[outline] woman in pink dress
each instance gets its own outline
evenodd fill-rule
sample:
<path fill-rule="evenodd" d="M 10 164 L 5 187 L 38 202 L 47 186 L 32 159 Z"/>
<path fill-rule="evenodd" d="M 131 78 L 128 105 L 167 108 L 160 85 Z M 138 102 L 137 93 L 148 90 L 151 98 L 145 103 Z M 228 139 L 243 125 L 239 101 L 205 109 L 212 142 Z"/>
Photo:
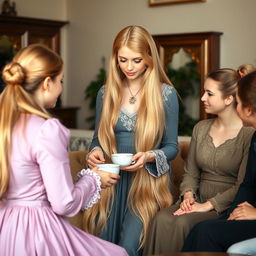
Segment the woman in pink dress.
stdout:
<path fill-rule="evenodd" d="M 0 97 L 0 196 L 1 200 L 0 207 L 0 255 L 39 256 L 64 256 L 68 255 L 79 256 L 108 256 L 112 255 L 123 256 L 128 255 L 123 248 L 88 234 L 73 226 L 64 217 L 73 216 L 81 209 L 88 209 L 99 200 L 101 189 L 115 184 L 120 176 L 93 169 L 82 170 L 78 175 L 78 182 L 73 185 L 69 164 L 67 149 L 69 137 L 69 131 L 56 119 L 51 117 L 45 109 L 54 107 L 57 99 L 62 90 L 63 66 L 61 58 L 54 52 L 42 45 L 31 45 L 20 51 L 8 65 L 3 69 L 3 76 L 6 86 Z"/>

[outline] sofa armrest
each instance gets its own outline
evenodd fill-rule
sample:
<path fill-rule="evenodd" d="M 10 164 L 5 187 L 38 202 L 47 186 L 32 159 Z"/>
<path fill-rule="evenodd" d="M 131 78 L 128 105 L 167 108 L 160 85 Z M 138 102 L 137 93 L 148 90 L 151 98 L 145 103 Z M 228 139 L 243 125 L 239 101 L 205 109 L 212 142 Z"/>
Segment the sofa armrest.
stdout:
<path fill-rule="evenodd" d="M 84 150 L 86 151 L 75 151 L 69 152 L 69 157 L 71 172 L 74 183 L 75 182 L 77 178 L 77 173 L 84 168 L 86 168 L 87 167 L 86 158 L 88 151 Z M 81 229 L 83 229 L 83 214 L 81 210 L 80 212 L 73 217 L 68 218 L 71 224 Z"/>

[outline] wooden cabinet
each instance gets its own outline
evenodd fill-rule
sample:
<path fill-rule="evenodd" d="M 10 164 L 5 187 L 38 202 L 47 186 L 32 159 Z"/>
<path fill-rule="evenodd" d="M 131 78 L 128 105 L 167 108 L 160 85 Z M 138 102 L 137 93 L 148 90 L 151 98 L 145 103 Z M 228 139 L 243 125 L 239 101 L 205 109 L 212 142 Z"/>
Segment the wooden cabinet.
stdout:
<path fill-rule="evenodd" d="M 160 58 L 165 69 L 166 69 L 168 64 L 172 61 L 174 55 L 182 49 L 187 53 L 196 64 L 198 68 L 198 72 L 200 76 L 200 85 L 199 91 L 198 104 L 200 108 L 200 120 L 208 117 L 203 108 L 203 104 L 200 100 L 200 95 L 202 95 L 204 90 L 203 87 L 204 81 L 207 74 L 219 68 L 220 58 L 220 38 L 223 33 L 221 32 L 197 32 L 195 33 L 167 34 L 163 35 L 154 35 L 153 37 L 157 45 L 159 50 Z"/>
<path fill-rule="evenodd" d="M 27 46 L 33 43 L 40 43 L 46 45 L 58 53 L 60 53 L 60 28 L 69 23 L 65 21 L 59 21 L 43 19 L 28 18 L 24 17 L 2 16 L 0 14 L 0 74 L 1 76 L 1 71 L 7 62 L 8 63 L 19 49 Z M 62 123 L 69 128 L 77 128 L 76 119 L 78 107 L 57 107 L 50 112 L 59 119 Z M 0 93 L 4 86 L 3 82 L 0 77 Z"/>
<path fill-rule="evenodd" d="M 63 21 L 59 21 L 51 20 L 20 17 L 4 16 L 0 16 L 0 48 L 1 46 L 1 41 L 6 44 L 11 43 L 12 48 L 15 52 L 21 48 L 33 43 L 41 43 L 46 45 L 52 49 L 59 53 L 60 51 L 60 28 L 69 22 Z"/>
<path fill-rule="evenodd" d="M 69 22 L 64 21 L 60 21 L 41 19 L 28 18 L 24 17 L 2 16 L 0 14 L 0 94 L 3 89 L 4 85 L 1 79 L 1 72 L 3 68 L 7 63 L 11 61 L 13 57 L 19 49 L 27 46 L 33 43 L 40 43 L 46 45 L 58 53 L 60 53 L 60 28 Z"/>

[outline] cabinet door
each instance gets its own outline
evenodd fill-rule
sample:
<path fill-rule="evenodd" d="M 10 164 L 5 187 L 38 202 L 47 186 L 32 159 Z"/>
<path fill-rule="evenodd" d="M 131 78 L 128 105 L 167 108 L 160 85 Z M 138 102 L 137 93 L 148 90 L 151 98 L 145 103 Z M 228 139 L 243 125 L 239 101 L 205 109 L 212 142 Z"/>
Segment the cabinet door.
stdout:
<path fill-rule="evenodd" d="M 43 36 L 30 34 L 28 44 L 38 43 L 43 44 L 47 46 L 52 49 L 55 49 L 56 48 L 54 42 L 53 43 L 53 38 L 50 36 Z"/>
<path fill-rule="evenodd" d="M 60 51 L 60 28 L 69 22 L 67 22 L 27 18 L 20 17 L 4 16 L 0 16 L 0 92 L 3 90 L 4 84 L 3 84 L 1 72 L 3 68 L 13 57 L 19 49 L 33 43 L 41 43 L 45 45 L 59 53 Z"/>

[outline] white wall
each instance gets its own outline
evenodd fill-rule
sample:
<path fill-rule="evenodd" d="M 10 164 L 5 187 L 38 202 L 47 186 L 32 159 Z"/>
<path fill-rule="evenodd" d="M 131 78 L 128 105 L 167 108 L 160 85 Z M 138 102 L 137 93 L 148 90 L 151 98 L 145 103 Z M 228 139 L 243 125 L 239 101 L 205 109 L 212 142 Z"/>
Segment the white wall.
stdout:
<path fill-rule="evenodd" d="M 19 16 L 24 16 L 55 19 L 62 20 L 67 20 L 71 23 L 67 26 L 67 38 L 64 37 L 64 42 L 62 50 L 63 57 L 66 64 L 66 85 L 64 97 L 64 103 L 67 105 L 82 106 L 79 112 L 79 128 L 86 128 L 87 126 L 84 121 L 85 117 L 88 116 L 87 103 L 83 101 L 85 87 L 94 79 L 101 65 L 101 60 L 102 56 L 109 58 L 113 40 L 118 31 L 125 26 L 132 24 L 142 25 L 153 34 L 183 33 L 189 32 L 219 31 L 224 33 L 221 38 L 221 67 L 227 67 L 236 68 L 243 63 L 249 63 L 256 64 L 256 49 L 255 45 L 256 39 L 255 20 L 256 0 L 208 0 L 204 2 L 153 7 L 148 7 L 148 0 L 52 0 L 16 0 L 17 8 Z"/>
<path fill-rule="evenodd" d="M 19 16 L 37 18 L 47 19 L 66 20 L 67 13 L 66 12 L 66 4 L 67 0 L 14 0 L 15 4 L 16 2 L 16 8 Z M 11 3 L 13 0 L 10 0 Z M 3 2 L 3 0 L 0 1 L 1 2 Z"/>

